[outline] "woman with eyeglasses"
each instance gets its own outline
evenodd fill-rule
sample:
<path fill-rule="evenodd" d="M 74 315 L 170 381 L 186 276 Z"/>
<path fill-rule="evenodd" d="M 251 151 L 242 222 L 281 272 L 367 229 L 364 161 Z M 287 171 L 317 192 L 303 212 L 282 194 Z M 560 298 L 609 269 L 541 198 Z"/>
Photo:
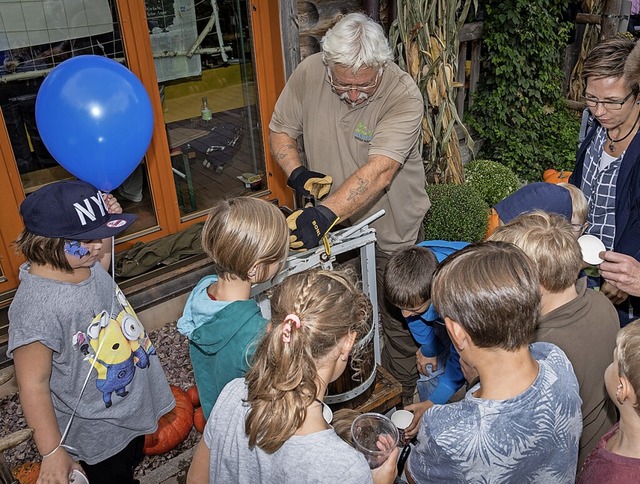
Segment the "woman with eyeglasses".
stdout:
<path fill-rule="evenodd" d="M 576 165 L 569 181 L 584 192 L 589 204 L 587 233 L 600 238 L 607 249 L 636 257 L 640 250 L 640 136 L 638 132 L 640 125 L 640 46 L 627 38 L 619 36 L 604 40 L 593 49 L 585 61 L 582 74 L 584 86 L 583 99 L 595 122 L 578 150 Z M 640 299 L 630 298 L 628 294 L 605 280 L 601 283 L 601 291 L 616 305 L 622 327 L 629 322 L 632 315 L 640 312 Z"/>

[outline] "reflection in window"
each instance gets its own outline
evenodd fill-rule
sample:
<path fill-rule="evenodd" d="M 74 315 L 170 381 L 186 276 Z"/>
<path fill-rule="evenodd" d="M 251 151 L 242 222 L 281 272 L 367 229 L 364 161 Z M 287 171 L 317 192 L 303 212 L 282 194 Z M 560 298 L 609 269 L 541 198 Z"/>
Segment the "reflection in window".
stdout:
<path fill-rule="evenodd" d="M 161 96 L 174 178 L 181 215 L 185 219 L 200 215 L 218 199 L 227 196 L 266 190 L 264 153 L 260 128 L 250 30 L 248 23 L 248 6 L 246 1 L 240 1 L 146 0 L 147 15 L 154 58 Z"/>

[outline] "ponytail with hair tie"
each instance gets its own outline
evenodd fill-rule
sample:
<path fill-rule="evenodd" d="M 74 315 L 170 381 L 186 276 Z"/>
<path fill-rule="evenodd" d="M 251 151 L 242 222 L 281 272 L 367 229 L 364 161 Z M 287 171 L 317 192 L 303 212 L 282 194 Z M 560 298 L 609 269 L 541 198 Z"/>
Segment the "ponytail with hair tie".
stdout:
<path fill-rule="evenodd" d="M 296 329 L 300 329 L 301 325 L 301 320 L 297 315 L 293 314 L 288 314 L 284 319 L 282 326 L 282 340 L 284 344 L 289 344 L 291 340 L 291 332 L 292 328 L 291 323 L 294 323 Z"/>

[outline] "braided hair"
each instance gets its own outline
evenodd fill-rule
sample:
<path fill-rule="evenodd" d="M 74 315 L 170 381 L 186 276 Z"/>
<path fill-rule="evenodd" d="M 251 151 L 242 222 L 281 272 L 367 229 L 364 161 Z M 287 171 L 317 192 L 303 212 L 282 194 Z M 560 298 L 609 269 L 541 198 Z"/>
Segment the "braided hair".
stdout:
<path fill-rule="evenodd" d="M 297 430 L 305 420 L 307 407 L 316 399 L 319 381 L 317 363 L 335 349 L 342 338 L 355 332 L 357 341 L 365 336 L 371 328 L 371 305 L 369 299 L 357 286 L 353 271 L 312 269 L 289 277 L 275 289 L 271 300 L 272 316 L 270 328 L 259 343 L 254 355 L 251 368 L 246 376 L 250 409 L 246 418 L 245 429 L 251 447 L 256 446 L 269 453 L 277 451 Z M 352 353 L 352 364 L 358 364 L 358 355 Z M 357 344 L 353 351 L 358 351 Z"/>

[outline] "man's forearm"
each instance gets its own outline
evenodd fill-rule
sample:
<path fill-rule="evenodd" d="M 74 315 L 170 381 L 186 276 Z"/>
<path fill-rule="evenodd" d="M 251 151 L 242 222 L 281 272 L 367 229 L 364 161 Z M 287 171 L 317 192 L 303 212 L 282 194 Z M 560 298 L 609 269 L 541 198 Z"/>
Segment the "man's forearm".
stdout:
<path fill-rule="evenodd" d="M 283 133 L 270 132 L 269 140 L 271 151 L 275 159 L 286 175 L 288 177 L 294 169 L 302 165 L 298 151 L 296 140 Z"/>
<path fill-rule="evenodd" d="M 400 164 L 393 159 L 383 156 L 371 156 L 368 162 L 351 175 L 343 184 L 322 203 L 330 209 L 343 220 L 348 218 L 357 212 L 370 206 L 378 199 L 381 194 L 390 184 L 396 172 L 400 168 Z"/>

